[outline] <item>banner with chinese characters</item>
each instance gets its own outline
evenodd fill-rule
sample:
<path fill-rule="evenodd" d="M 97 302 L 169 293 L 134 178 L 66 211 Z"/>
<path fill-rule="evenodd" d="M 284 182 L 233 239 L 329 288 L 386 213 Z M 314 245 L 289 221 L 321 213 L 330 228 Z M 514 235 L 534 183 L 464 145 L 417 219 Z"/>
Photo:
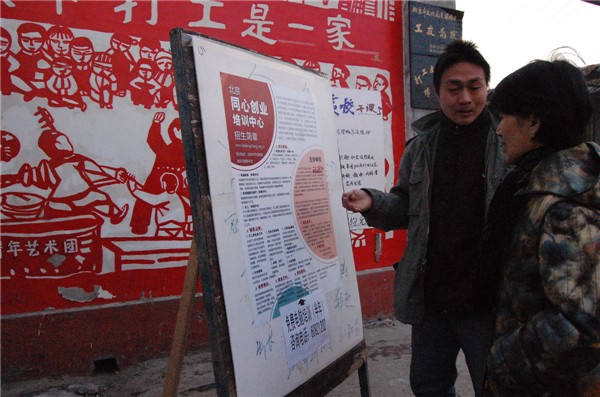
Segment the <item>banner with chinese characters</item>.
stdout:
<path fill-rule="evenodd" d="M 433 84 L 433 72 L 437 57 L 451 41 L 462 38 L 462 24 L 463 12 L 456 10 L 415 2 L 409 2 L 409 26 L 411 93 L 411 105 L 416 108 L 433 110 L 438 108 L 438 103 Z"/>

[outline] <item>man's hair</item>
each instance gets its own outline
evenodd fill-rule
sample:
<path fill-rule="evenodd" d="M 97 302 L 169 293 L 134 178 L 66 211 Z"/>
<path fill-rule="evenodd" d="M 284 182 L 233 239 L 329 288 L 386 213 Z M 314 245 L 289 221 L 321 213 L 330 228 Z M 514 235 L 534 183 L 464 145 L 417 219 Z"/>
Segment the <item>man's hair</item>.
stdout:
<path fill-rule="evenodd" d="M 582 72 L 575 66 L 567 61 L 561 60 L 552 62 L 536 60 L 515 71 L 503 79 L 493 91 L 490 101 L 492 108 L 499 113 L 521 117 L 536 116 L 540 119 L 540 128 L 536 134 L 535 139 L 553 150 L 561 150 L 579 144 L 584 140 L 586 127 L 592 113 L 592 103 L 585 79 Z"/>
<path fill-rule="evenodd" d="M 490 66 L 488 63 L 478 50 L 476 44 L 470 41 L 456 40 L 447 45 L 443 53 L 439 55 L 434 70 L 433 81 L 436 92 L 439 92 L 439 90 L 443 73 L 449 68 L 454 65 L 461 62 L 466 62 L 474 64 L 481 67 L 484 71 L 486 82 L 486 84 L 489 84 L 491 73 Z"/>

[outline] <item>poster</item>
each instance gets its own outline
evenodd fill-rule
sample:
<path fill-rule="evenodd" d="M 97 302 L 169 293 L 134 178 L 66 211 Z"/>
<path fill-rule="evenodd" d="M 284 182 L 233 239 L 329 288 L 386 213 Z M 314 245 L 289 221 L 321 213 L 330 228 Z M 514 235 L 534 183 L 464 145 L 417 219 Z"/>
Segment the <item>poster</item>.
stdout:
<path fill-rule="evenodd" d="M 331 335 L 329 324 L 329 317 L 326 302 L 323 295 L 319 296 L 314 295 L 309 298 L 301 298 L 294 302 L 285 306 L 282 310 L 284 336 L 288 363 L 288 367 L 292 367 L 299 362 L 307 358 L 315 351 L 330 343 Z"/>
<path fill-rule="evenodd" d="M 280 307 L 317 290 L 327 292 L 339 286 L 339 276 L 336 247 L 322 144 L 319 134 L 316 106 L 311 94 L 281 86 L 221 72 L 221 78 L 232 172 L 235 181 L 237 206 L 241 226 L 246 272 L 252 299 L 255 327 L 279 316 Z"/>
<path fill-rule="evenodd" d="M 362 315 L 346 210 L 339 204 L 343 186 L 330 79 L 321 73 L 203 36 L 188 35 L 192 46 L 199 97 L 211 203 L 217 250 L 237 390 L 239 395 L 287 395 L 363 341 Z M 269 382 L 256 382 L 257 377 Z"/>
<path fill-rule="evenodd" d="M 338 88 L 333 88 L 332 96 L 340 156 L 340 162 L 344 192 L 362 188 L 374 188 L 385 191 L 384 148 L 385 137 L 381 103 L 381 95 L 376 91 L 357 90 Z M 351 231 L 356 231 L 369 228 L 362 214 L 348 211 L 348 226 Z"/>

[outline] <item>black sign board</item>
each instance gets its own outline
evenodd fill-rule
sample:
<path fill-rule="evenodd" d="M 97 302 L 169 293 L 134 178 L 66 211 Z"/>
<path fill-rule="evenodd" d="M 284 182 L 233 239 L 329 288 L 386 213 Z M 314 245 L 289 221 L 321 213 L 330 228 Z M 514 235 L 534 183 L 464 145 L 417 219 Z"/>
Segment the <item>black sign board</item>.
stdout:
<path fill-rule="evenodd" d="M 427 109 L 438 109 L 438 104 L 433 85 L 433 67 L 439 54 L 443 52 L 445 46 L 454 40 L 462 39 L 462 19 L 465 12 L 416 2 L 409 2 L 409 24 L 411 87 L 411 105 L 416 108 Z"/>

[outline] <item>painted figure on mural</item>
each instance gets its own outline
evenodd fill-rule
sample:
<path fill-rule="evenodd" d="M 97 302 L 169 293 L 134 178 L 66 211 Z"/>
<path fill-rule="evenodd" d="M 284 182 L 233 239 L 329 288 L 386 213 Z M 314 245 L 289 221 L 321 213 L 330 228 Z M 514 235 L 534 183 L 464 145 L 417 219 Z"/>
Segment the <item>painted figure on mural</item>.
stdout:
<path fill-rule="evenodd" d="M 73 76 L 77 84 L 81 96 L 85 97 L 89 96 L 91 88 L 90 86 L 90 82 L 93 66 L 94 47 L 90 39 L 86 37 L 77 37 L 72 40 L 70 50 L 70 54 L 74 64 L 73 72 Z"/>
<path fill-rule="evenodd" d="M 30 88 L 25 96 L 25 100 L 31 99 L 35 96 L 44 96 L 43 92 L 45 85 L 45 80 L 50 72 L 50 62 L 44 57 L 43 46 L 47 38 L 47 33 L 45 28 L 38 24 L 34 23 L 22 23 L 17 29 L 18 42 L 20 49 L 16 55 L 19 65 L 16 75 L 28 84 Z"/>
<path fill-rule="evenodd" d="M 130 90 L 131 100 L 134 105 L 140 105 L 147 109 L 150 109 L 154 103 L 155 99 L 158 94 L 160 87 L 159 83 L 153 78 L 154 74 L 155 64 L 151 61 L 144 59 L 140 59 L 137 63 L 134 72 L 138 74 L 130 81 Z"/>
<path fill-rule="evenodd" d="M 115 94 L 120 97 L 125 96 L 132 78 L 132 73 L 136 61 L 130 50 L 132 46 L 137 44 L 136 40 L 129 36 L 124 34 L 114 33 L 110 40 L 110 48 L 105 52 L 111 56 L 112 70 L 117 82 L 117 88 Z"/>
<path fill-rule="evenodd" d="M 318 61 L 311 60 L 307 60 L 303 62 L 303 67 L 317 71 L 321 72 L 321 68 L 320 65 Z"/>
<path fill-rule="evenodd" d="M 161 85 L 156 97 L 156 106 L 159 108 L 166 108 L 170 103 L 175 104 L 175 85 L 173 65 L 172 57 L 170 53 L 161 49 L 156 55 L 155 60 L 157 67 L 156 75 L 153 78 Z"/>
<path fill-rule="evenodd" d="M 90 99 L 99 104 L 100 108 L 113 109 L 113 100 L 117 87 L 117 80 L 112 71 L 112 60 L 110 54 L 104 53 L 97 53 L 94 57 L 92 73 L 90 79 Z"/>
<path fill-rule="evenodd" d="M 50 183 L 51 192 L 48 198 L 47 216 L 57 215 L 62 213 L 70 215 L 74 213 L 84 213 L 91 212 L 109 218 L 112 224 L 119 224 L 124 218 L 128 209 L 128 203 L 119 208 L 108 195 L 98 187 L 108 184 L 125 182 L 126 173 L 124 169 L 116 169 L 112 167 L 102 166 L 86 156 L 76 153 L 68 137 L 59 131 L 46 130 L 41 134 L 38 145 L 49 157 L 49 168 L 56 179 L 54 183 Z"/>
<path fill-rule="evenodd" d="M 20 142 L 16 136 L 10 132 L 3 130 L 2 129 L 0 139 L 0 162 L 9 162 L 13 159 L 17 157 L 20 151 L 21 146 Z"/>
<path fill-rule="evenodd" d="M 359 75 L 356 77 L 355 88 L 355 89 L 360 90 L 369 90 L 372 88 L 372 84 L 368 77 L 363 75 Z"/>
<path fill-rule="evenodd" d="M 67 135 L 57 130 L 54 126 L 52 117 L 46 109 L 38 108 L 36 115 L 40 116 L 39 121 L 44 129 L 38 138 L 38 146 L 49 158 L 43 159 L 35 166 L 25 163 L 19 170 L 17 174 L 3 176 L 2 188 L 19 183 L 24 187 L 34 186 L 41 189 L 48 189 L 49 193 L 45 199 L 43 218 L 52 218 L 93 213 L 109 219 L 112 224 L 118 224 L 123 220 L 128 210 L 128 204 L 118 207 L 108 194 L 99 188 L 109 185 L 126 183 L 127 173 L 125 169 L 101 165 L 89 157 L 75 152 L 73 145 Z"/>
<path fill-rule="evenodd" d="M 141 38 L 139 42 L 139 59 L 145 59 L 150 61 L 155 62 L 156 55 L 161 47 L 160 42 L 156 40 L 145 38 Z"/>
<path fill-rule="evenodd" d="M 348 68 L 344 65 L 340 64 L 333 65 L 330 79 L 332 83 L 332 86 L 336 87 L 345 88 L 349 88 L 349 84 L 348 84 L 347 80 L 350 76 L 350 72 Z"/>
<path fill-rule="evenodd" d="M 1 70 L 1 81 L 0 90 L 3 95 L 8 95 L 14 92 L 18 92 L 22 93 L 28 89 L 28 86 L 15 74 L 19 67 L 19 63 L 15 55 L 11 50 L 12 38 L 9 32 L 4 28 L 0 27 L 0 48 Z"/>
<path fill-rule="evenodd" d="M 373 89 L 381 92 L 381 96 L 383 111 L 383 119 L 388 120 L 389 115 L 392 110 L 392 105 L 391 100 L 389 95 L 386 91 L 389 86 L 389 82 L 387 78 L 381 74 L 377 74 L 374 81 L 373 85 Z"/>
<path fill-rule="evenodd" d="M 176 194 L 189 199 L 189 192 L 187 188 L 187 182 L 185 174 L 185 162 L 179 122 L 179 118 L 175 118 L 170 124 L 168 128 L 168 141 L 164 139 L 161 133 L 161 127 L 166 117 L 164 112 L 157 112 L 154 117 L 148 133 L 147 141 L 149 146 L 156 155 L 154 164 L 145 182 L 141 188 L 142 191 L 152 194 L 159 194 L 164 192 L 161 180 L 162 175 L 166 172 L 170 172 L 178 177 L 179 181 Z M 136 200 L 133 210 L 130 224 L 132 233 L 142 235 L 148 233 L 152 215 L 153 207 L 143 200 Z"/>
<path fill-rule="evenodd" d="M 53 26 L 48 29 L 47 39 L 44 47 L 43 48 L 43 52 L 47 62 L 51 64 L 52 60 L 59 56 L 68 57 L 69 55 L 70 43 L 74 38 L 74 34 L 69 28 L 62 26 Z"/>
<path fill-rule="evenodd" d="M 0 89 L 3 95 L 7 95 L 11 94 L 13 90 L 13 84 L 11 80 L 11 75 L 19 66 L 18 62 L 10 49 L 12 42 L 12 38 L 9 32 L 4 28 L 0 26 L 0 48 L 1 70 L 0 68 L 1 76 L 1 82 Z"/>
<path fill-rule="evenodd" d="M 58 25 L 52 26 L 47 30 L 39 24 L 26 22 L 19 25 L 17 30 L 19 50 L 15 55 L 10 49 L 13 40 L 8 30 L 2 29 L 2 92 L 6 95 L 17 92 L 24 95 L 23 99 L 28 102 L 37 97 L 48 98 L 48 106 L 75 108 L 84 110 L 88 107 L 83 99 L 88 98 L 99 104 L 101 109 L 112 109 L 114 97 L 118 96 L 125 97 L 130 90 L 133 104 L 145 106 L 148 110 L 152 107 L 166 108 L 171 104 L 177 111 L 175 85 L 172 56 L 168 51 L 161 49 L 161 41 L 154 39 L 143 39 L 139 41 L 125 34 L 115 33 L 110 37 L 109 46 L 105 51 L 97 51 L 91 39 L 84 36 L 75 37 L 71 29 Z M 135 55 L 132 50 L 135 45 L 140 46 Z"/>
<path fill-rule="evenodd" d="M 48 101 L 48 105 L 54 107 L 66 107 L 70 109 L 79 108 L 84 112 L 87 106 L 82 97 L 73 73 L 74 66 L 71 58 L 60 56 L 52 60 L 52 73 L 46 82 L 46 89 Z"/>
<path fill-rule="evenodd" d="M 153 193 L 143 190 L 143 186 L 139 184 L 131 175 L 127 183 L 128 188 L 132 196 L 152 207 L 154 212 L 153 218 L 155 225 L 155 237 L 187 238 L 192 237 L 191 233 L 192 229 L 191 222 L 191 210 L 189 198 L 181 194 L 180 183 L 180 177 L 172 172 L 164 172 L 160 177 L 160 186 L 163 192 L 157 193 Z"/>

